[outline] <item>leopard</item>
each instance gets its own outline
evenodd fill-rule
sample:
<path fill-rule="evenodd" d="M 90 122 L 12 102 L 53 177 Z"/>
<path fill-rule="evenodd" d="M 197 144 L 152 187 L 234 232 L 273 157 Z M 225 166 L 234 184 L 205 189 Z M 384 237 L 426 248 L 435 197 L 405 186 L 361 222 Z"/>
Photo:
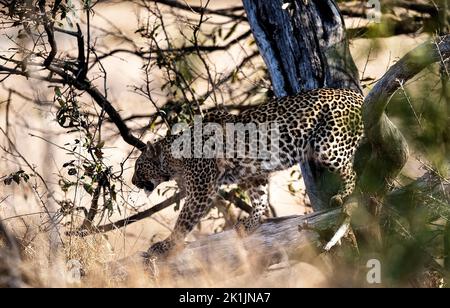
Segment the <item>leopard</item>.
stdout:
<path fill-rule="evenodd" d="M 202 118 L 205 123 L 214 123 L 221 129 L 231 123 L 253 124 L 266 127 L 270 137 L 276 136 L 277 142 L 273 142 L 271 153 L 277 153 L 276 159 L 249 155 L 214 155 L 206 157 L 199 155 L 174 155 L 173 144 L 180 138 L 180 134 L 169 134 L 157 142 L 149 143 L 136 160 L 132 184 L 150 193 L 163 182 L 174 180 L 185 196 L 185 201 L 172 232 L 168 238 L 152 245 L 145 255 L 157 258 L 166 258 L 179 245 L 183 244 L 186 237 L 208 212 L 213 207 L 221 185 L 236 184 L 248 194 L 252 208 L 250 214 L 236 224 L 236 229 L 248 234 L 254 231 L 262 224 L 269 205 L 268 194 L 268 184 L 270 176 L 273 172 L 287 169 L 308 159 L 312 159 L 328 170 L 339 175 L 341 179 L 341 187 L 329 201 L 332 206 L 342 206 L 344 202 L 355 190 L 356 174 L 354 167 L 354 156 L 364 134 L 362 115 L 363 95 L 357 91 L 349 89 L 319 88 L 294 95 L 269 99 L 262 103 L 248 108 L 238 114 L 233 114 L 223 110 L 205 113 Z M 236 147 L 244 143 L 244 152 L 249 150 L 252 131 L 246 131 L 236 142 Z M 187 154 L 192 153 L 190 146 L 183 146 Z M 190 136 L 192 143 L 198 133 L 194 132 Z M 192 126 L 186 129 L 189 133 L 194 130 Z"/>

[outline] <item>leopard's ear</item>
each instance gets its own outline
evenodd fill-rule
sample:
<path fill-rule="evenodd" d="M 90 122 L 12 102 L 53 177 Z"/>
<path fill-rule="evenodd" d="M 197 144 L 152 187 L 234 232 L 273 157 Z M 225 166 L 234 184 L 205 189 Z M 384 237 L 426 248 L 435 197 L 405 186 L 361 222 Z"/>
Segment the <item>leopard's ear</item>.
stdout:
<path fill-rule="evenodd" d="M 157 142 L 153 144 L 151 142 L 147 142 L 147 148 L 146 153 L 151 157 L 155 157 L 159 156 L 159 155 L 161 151 L 161 146 L 159 142 Z"/>

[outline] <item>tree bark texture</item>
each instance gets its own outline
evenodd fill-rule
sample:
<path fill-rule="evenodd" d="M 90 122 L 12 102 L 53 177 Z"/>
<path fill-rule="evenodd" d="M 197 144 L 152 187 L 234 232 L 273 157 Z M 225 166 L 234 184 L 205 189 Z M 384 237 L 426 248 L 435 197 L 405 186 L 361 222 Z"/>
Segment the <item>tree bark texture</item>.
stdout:
<path fill-rule="evenodd" d="M 350 54 L 343 18 L 335 2 L 331 0 L 290 1 L 287 8 L 283 0 L 243 0 L 249 23 L 257 44 L 270 74 L 275 95 L 280 97 L 318 88 L 347 88 L 361 91 L 357 69 Z M 310 200 L 314 210 L 321 210 L 327 208 L 330 197 L 334 195 L 340 186 L 336 177 L 313 161 L 306 161 L 301 164 L 302 173 Z"/>

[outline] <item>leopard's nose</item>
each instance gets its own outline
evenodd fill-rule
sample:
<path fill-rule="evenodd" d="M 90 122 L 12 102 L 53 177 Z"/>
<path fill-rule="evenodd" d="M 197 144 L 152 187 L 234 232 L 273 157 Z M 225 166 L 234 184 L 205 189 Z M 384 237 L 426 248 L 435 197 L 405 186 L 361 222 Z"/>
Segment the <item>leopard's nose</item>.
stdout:
<path fill-rule="evenodd" d="M 137 182 L 138 182 L 135 173 L 132 178 L 132 184 L 136 186 L 137 186 Z"/>
<path fill-rule="evenodd" d="M 155 187 L 153 183 L 151 182 L 146 183 L 144 184 L 144 188 L 148 191 L 151 192 L 153 191 Z"/>

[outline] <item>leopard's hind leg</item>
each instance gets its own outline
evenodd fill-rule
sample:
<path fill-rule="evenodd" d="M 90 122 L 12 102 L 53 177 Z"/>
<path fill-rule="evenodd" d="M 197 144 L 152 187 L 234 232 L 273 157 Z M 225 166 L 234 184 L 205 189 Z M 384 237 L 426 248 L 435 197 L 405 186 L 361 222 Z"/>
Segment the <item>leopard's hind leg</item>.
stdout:
<path fill-rule="evenodd" d="M 238 231 L 243 231 L 238 229 L 242 226 L 244 229 L 245 233 L 250 233 L 257 229 L 260 225 L 262 221 L 262 218 L 268 208 L 269 204 L 268 195 L 268 180 L 266 176 L 262 176 L 264 177 L 253 178 L 246 181 L 240 186 L 246 190 L 251 200 L 252 206 L 252 210 L 249 216 L 244 219 L 238 223 L 237 227 Z"/>
<path fill-rule="evenodd" d="M 353 163 L 349 162 L 337 171 L 340 176 L 342 181 L 342 185 L 339 191 L 330 200 L 330 206 L 342 206 L 346 198 L 351 195 L 355 188 L 356 180 L 356 174 L 353 168 Z"/>
<path fill-rule="evenodd" d="M 330 199 L 330 205 L 335 206 L 341 206 L 347 197 L 351 195 L 355 188 L 356 178 L 356 174 L 353 167 L 353 161 L 359 139 L 354 137 L 349 131 L 341 131 L 338 135 L 332 129 L 323 127 L 318 132 L 314 141 L 314 156 L 319 163 L 327 168 L 332 172 L 340 175 L 342 181 L 342 185 L 338 192 Z"/>

